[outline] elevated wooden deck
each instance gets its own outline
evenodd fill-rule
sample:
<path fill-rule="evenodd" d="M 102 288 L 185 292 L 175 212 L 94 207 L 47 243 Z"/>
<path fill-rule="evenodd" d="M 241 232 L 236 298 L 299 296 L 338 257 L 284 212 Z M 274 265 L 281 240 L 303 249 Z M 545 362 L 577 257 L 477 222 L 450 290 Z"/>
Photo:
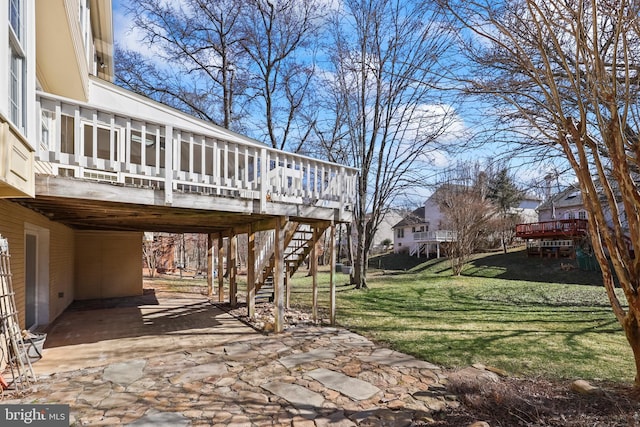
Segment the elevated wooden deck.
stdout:
<path fill-rule="evenodd" d="M 106 83 L 93 81 L 92 90 L 100 101 L 99 105 L 81 103 L 42 92 L 37 96 L 40 142 L 36 152 L 36 198 L 15 200 L 73 228 L 208 233 L 246 226 L 277 217 L 285 217 L 304 222 L 322 221 L 347 222 L 351 220 L 356 187 L 357 169 L 278 150 L 132 94 Z"/>
<path fill-rule="evenodd" d="M 158 231 L 180 233 L 200 233 L 208 235 L 207 255 L 209 295 L 213 295 L 213 258 L 217 256 L 218 299 L 221 303 L 225 297 L 223 263 L 223 253 L 227 254 L 228 297 L 231 307 L 237 304 L 237 263 L 233 260 L 238 251 L 237 235 L 247 234 L 247 304 L 249 316 L 255 316 L 255 293 L 269 278 L 273 284 L 275 331 L 283 331 L 286 280 L 308 255 L 312 265 L 314 292 L 317 281 L 315 247 L 325 230 L 329 232 L 331 261 L 329 307 L 331 323 L 335 321 L 335 223 L 351 221 L 356 192 L 357 169 L 275 149 L 238 134 L 197 119 L 97 79 L 90 78 L 90 102 L 83 103 L 43 92 L 37 94 L 36 128 L 40 139 L 35 151 L 35 198 L 17 198 L 13 201 L 76 230 L 132 231 Z M 314 319 L 317 319 L 317 301 L 314 301 Z M 260 242 L 255 237 L 261 231 Z"/>
<path fill-rule="evenodd" d="M 588 231 L 588 224 L 587 220 L 581 219 L 568 219 L 564 220 L 559 220 L 522 224 L 516 225 L 516 237 L 527 239 L 539 239 L 543 238 L 558 239 L 569 237 L 578 237 L 586 235 Z"/>

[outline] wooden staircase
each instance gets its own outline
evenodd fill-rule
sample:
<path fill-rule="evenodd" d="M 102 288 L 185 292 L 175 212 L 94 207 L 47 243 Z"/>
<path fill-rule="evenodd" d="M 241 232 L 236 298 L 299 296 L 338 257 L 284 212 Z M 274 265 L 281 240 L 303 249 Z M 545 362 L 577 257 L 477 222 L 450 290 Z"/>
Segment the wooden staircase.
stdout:
<path fill-rule="evenodd" d="M 291 221 L 286 224 L 284 228 L 284 263 L 286 273 L 290 276 L 294 274 L 307 258 L 311 250 L 314 240 L 314 232 L 310 225 Z M 256 280 L 256 302 L 263 302 L 267 301 L 272 302 L 274 298 L 274 279 L 273 274 L 275 266 L 275 252 L 274 248 L 275 244 L 275 232 L 271 231 L 272 235 L 267 235 L 265 240 L 262 244 L 260 253 L 256 261 L 256 271 L 258 272 Z M 321 236 L 325 229 L 320 229 L 318 235 Z"/>

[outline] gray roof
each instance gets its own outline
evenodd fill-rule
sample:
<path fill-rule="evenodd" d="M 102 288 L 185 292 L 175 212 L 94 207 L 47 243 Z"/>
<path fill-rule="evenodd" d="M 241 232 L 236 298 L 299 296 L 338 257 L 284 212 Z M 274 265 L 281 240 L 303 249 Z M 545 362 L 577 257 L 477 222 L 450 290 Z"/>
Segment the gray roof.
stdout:
<path fill-rule="evenodd" d="M 403 226 L 418 224 L 423 224 L 425 216 L 425 207 L 423 206 L 416 209 L 412 212 L 406 216 L 400 221 L 391 228 L 405 227 Z"/>
<path fill-rule="evenodd" d="M 582 195 L 579 187 L 577 184 L 573 184 L 562 191 L 552 196 L 538 207 L 539 211 L 552 209 L 552 207 L 559 208 L 583 206 Z"/>

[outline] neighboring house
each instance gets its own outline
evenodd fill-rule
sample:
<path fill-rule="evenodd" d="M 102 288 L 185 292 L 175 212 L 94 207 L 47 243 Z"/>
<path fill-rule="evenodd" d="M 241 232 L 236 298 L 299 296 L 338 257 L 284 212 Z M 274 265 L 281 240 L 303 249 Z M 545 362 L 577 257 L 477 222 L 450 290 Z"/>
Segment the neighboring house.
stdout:
<path fill-rule="evenodd" d="M 423 206 L 416 209 L 407 215 L 392 227 L 394 231 L 393 240 L 394 253 L 405 252 L 409 252 L 414 243 L 413 234 L 418 231 L 424 231 L 425 225 L 426 227 L 424 214 L 425 210 L 424 206 Z"/>
<path fill-rule="evenodd" d="M 168 107 L 114 85 L 112 10 L 111 0 L 11 0 L 0 5 L 0 22 L 7 26 L 0 34 L 0 50 L 4 64 L 0 71 L 0 234 L 8 243 L 12 280 L 21 329 L 35 329 L 51 324 L 74 300 L 138 295 L 142 293 L 142 232 L 197 233 L 208 235 L 208 271 L 212 271 L 212 257 L 222 257 L 222 249 L 213 254 L 213 241 L 234 259 L 239 234 L 265 233 L 260 242 L 252 238 L 247 253 L 248 265 L 247 302 L 250 315 L 254 304 L 253 296 L 268 276 L 282 271 L 274 280 L 277 295 L 283 296 L 284 274 L 291 274 L 326 229 L 333 230 L 336 223 L 351 222 L 358 170 L 282 151 Z M 238 294 L 234 263 L 230 263 L 228 300 L 234 305 Z M 276 329 L 280 331 L 283 310 L 276 310 Z M 217 274 L 218 288 L 222 289 L 223 275 Z M 226 294 L 218 292 L 220 302 Z"/>
<path fill-rule="evenodd" d="M 538 222 L 567 219 L 588 219 L 588 214 L 582 201 L 582 196 L 579 187 L 575 184 L 568 187 L 564 190 L 552 196 L 538 207 Z"/>
<path fill-rule="evenodd" d="M 583 204 L 580 190 L 575 184 L 550 197 L 538 207 L 538 218 L 530 220 L 516 226 L 516 236 L 527 240 L 527 252 L 529 256 L 552 257 L 567 257 L 574 258 L 576 254 L 576 249 L 584 243 L 587 235 L 588 217 L 587 211 Z"/>
<path fill-rule="evenodd" d="M 386 246 L 382 243 L 386 241 L 393 243 L 394 241 L 394 231 L 393 226 L 403 219 L 403 210 L 397 209 L 389 209 L 383 216 L 376 232 L 374 235 L 371 251 L 373 254 L 382 252 L 390 248 Z"/>
<path fill-rule="evenodd" d="M 529 195 L 525 195 L 518 205 L 518 207 L 511 210 L 520 217 L 520 222 L 525 223 L 534 222 L 538 220 L 538 210 L 541 205 L 541 200 L 534 196 Z"/>
<path fill-rule="evenodd" d="M 394 232 L 394 252 L 407 252 L 411 255 L 419 256 L 423 255 L 441 257 L 443 245 L 455 240 L 455 232 L 442 228 L 445 219 L 437 201 L 438 193 L 444 187 L 440 187 L 425 202 L 424 206 L 416 209 L 393 226 Z M 540 200 L 533 196 L 525 196 L 516 209 L 512 209 L 512 213 L 519 215 L 524 221 L 537 220 L 537 209 Z"/>
<path fill-rule="evenodd" d="M 438 188 L 425 202 L 424 206 L 416 209 L 399 222 L 393 226 L 394 232 L 394 253 L 407 252 L 412 256 L 420 257 L 421 255 L 440 257 L 442 252 L 442 245 L 455 240 L 455 232 L 441 228 L 444 218 L 440 210 L 437 200 Z"/>

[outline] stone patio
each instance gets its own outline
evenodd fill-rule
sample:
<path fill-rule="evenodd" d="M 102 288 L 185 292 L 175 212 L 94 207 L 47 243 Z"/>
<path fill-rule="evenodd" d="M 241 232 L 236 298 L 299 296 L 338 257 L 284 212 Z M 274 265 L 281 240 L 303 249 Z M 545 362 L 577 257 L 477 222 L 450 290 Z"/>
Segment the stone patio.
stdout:
<path fill-rule="evenodd" d="M 58 403 L 70 405 L 72 423 L 79 425 L 191 426 L 218 425 L 255 426 L 270 425 L 321 426 L 384 425 L 398 426 L 429 425 L 439 413 L 458 406 L 457 399 L 446 391 L 446 375 L 436 366 L 401 353 L 378 347 L 364 337 L 340 328 L 309 326 L 292 327 L 282 334 L 262 335 L 203 298 L 163 300 L 110 308 L 68 310 L 50 328 L 42 359 L 33 365 L 38 381 L 28 395 L 18 398 L 6 392 L 3 403 Z"/>

